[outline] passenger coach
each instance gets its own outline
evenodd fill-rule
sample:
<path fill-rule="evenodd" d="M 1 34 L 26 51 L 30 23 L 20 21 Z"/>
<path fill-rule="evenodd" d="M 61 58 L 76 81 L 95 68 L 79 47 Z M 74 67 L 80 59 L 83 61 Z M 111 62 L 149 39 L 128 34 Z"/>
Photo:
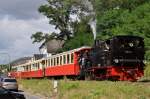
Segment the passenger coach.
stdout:
<path fill-rule="evenodd" d="M 64 76 L 78 76 L 80 73 L 80 67 L 78 63 L 78 61 L 80 53 L 87 51 L 88 51 L 92 48 L 90 47 L 83 47 L 79 48 L 69 51 L 53 55 L 49 56 L 51 57 L 41 59 L 39 60 L 32 60 L 29 62 L 25 64 L 21 64 L 16 66 L 12 66 L 12 72 L 10 73 L 12 77 L 21 78 L 40 78 L 45 76 L 47 77 Z"/>

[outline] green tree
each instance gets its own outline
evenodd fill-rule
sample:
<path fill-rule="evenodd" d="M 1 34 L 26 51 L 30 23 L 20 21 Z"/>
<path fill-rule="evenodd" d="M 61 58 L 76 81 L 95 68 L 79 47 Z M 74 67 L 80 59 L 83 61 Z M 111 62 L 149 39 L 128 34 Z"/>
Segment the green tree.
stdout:
<path fill-rule="evenodd" d="M 94 42 L 93 37 L 92 30 L 89 24 L 88 23 L 89 21 L 86 17 L 85 19 L 81 19 L 83 20 L 79 23 L 77 22 L 78 23 L 74 24 L 74 27 L 77 27 L 74 29 L 76 29 L 74 33 L 74 35 L 72 39 L 68 40 L 65 42 L 63 50 L 68 50 L 77 48 L 83 46 L 91 46 L 93 43 Z"/>
<path fill-rule="evenodd" d="M 90 12 L 83 2 L 83 0 L 47 0 L 48 4 L 43 5 L 39 7 L 39 12 L 46 16 L 49 20 L 49 24 L 54 25 L 56 30 L 57 29 L 61 31 L 58 33 L 52 33 L 56 35 L 53 35 L 52 37 L 51 33 L 47 33 L 47 35 L 43 34 L 42 32 L 38 32 L 32 35 L 31 38 L 34 39 L 33 42 L 40 42 L 44 40 L 47 41 L 50 39 L 54 39 L 69 40 L 72 36 L 74 32 L 73 24 L 77 22 L 77 20 L 75 20 L 71 17 L 75 17 L 75 16 L 80 19 L 87 15 L 86 13 Z"/>
<path fill-rule="evenodd" d="M 150 27 L 150 12 L 150 2 L 147 2 L 139 4 L 137 6 L 136 2 L 133 8 L 131 12 L 131 10 L 127 8 L 111 9 L 108 10 L 100 16 L 98 14 L 97 20 L 98 38 L 103 39 L 109 38 L 109 37 L 117 35 L 131 35 L 140 36 L 144 38 L 145 42 L 145 47 L 147 51 L 146 52 L 146 58 L 149 59 L 150 59 L 149 48 L 150 50 Z"/>

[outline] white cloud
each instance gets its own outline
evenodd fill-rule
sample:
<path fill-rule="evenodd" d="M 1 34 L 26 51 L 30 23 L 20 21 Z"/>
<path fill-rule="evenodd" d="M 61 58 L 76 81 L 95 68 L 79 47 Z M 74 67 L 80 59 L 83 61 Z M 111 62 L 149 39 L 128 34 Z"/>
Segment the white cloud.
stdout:
<path fill-rule="evenodd" d="M 3 16 L 8 15 L 18 19 L 22 19 L 27 20 L 33 18 L 38 18 L 40 17 L 40 13 L 38 13 L 38 9 L 40 6 L 41 5 L 47 3 L 46 0 L 0 0 L 0 17 Z"/>
<path fill-rule="evenodd" d="M 6 52 L 10 54 L 11 56 L 11 60 L 21 57 L 26 56 L 30 56 L 35 53 L 38 53 L 38 50 L 39 44 L 32 44 L 32 40 L 30 38 L 32 34 L 38 31 L 46 32 L 50 32 L 55 31 L 53 26 L 52 26 L 48 24 L 48 20 L 44 17 L 39 18 L 39 19 L 21 20 L 14 19 L 9 16 L 5 16 L 5 17 L 0 19 L 0 52 Z"/>

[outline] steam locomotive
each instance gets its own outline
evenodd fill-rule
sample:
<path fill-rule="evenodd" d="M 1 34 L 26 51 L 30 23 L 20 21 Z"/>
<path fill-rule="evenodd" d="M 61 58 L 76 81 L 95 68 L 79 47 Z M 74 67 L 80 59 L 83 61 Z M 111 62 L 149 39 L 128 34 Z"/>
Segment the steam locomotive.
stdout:
<path fill-rule="evenodd" d="M 116 36 L 112 38 L 105 41 L 98 40 L 96 41 L 94 46 L 91 50 L 90 60 L 92 61 L 92 67 L 88 68 L 86 72 L 86 76 L 91 78 L 94 79 L 100 79 L 121 80 L 128 80 L 135 81 L 137 80 L 144 75 L 144 63 L 143 63 L 145 51 L 144 48 L 144 43 L 143 38 L 135 36 Z"/>
<path fill-rule="evenodd" d="M 24 64 L 20 64 L 16 66 L 12 66 L 13 70 L 10 73 L 12 77 L 21 78 L 32 78 L 51 77 L 63 77 L 61 76 L 71 77 L 79 79 L 98 80 L 107 80 L 105 79 L 114 80 L 119 80 L 123 81 L 126 80 L 131 81 L 135 81 L 139 79 L 144 75 L 144 63 L 143 63 L 145 51 L 144 48 L 144 39 L 140 37 L 136 36 L 116 36 L 109 39 L 108 39 L 104 41 L 100 40 L 96 40 L 94 45 L 91 47 L 83 47 L 57 54 L 51 56 L 47 58 L 43 58 L 38 60 L 33 60 L 29 62 Z"/>

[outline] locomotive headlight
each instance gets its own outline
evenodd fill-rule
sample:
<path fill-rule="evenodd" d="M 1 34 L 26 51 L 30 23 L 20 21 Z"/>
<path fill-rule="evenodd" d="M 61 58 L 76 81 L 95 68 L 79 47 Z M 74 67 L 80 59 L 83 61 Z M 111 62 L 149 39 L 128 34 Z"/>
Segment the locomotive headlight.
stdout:
<path fill-rule="evenodd" d="M 118 59 L 114 59 L 115 64 L 116 63 L 119 63 L 119 60 Z"/>
<path fill-rule="evenodd" d="M 132 47 L 135 45 L 133 43 L 129 43 L 129 46 Z"/>

